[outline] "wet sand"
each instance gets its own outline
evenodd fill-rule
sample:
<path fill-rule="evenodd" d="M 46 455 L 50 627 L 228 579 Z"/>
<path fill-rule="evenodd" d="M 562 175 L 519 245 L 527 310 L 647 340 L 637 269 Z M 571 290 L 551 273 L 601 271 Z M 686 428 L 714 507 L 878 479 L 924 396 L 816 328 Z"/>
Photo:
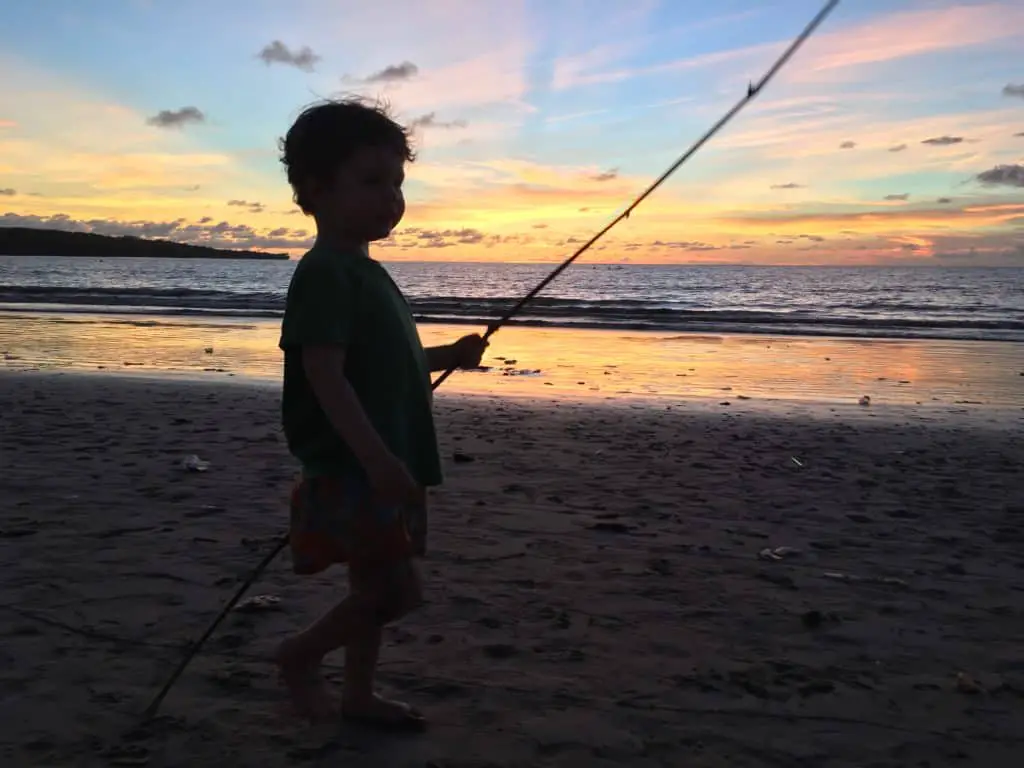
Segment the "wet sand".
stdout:
<path fill-rule="evenodd" d="M 1011 342 L 709 334 L 520 327 L 512 326 L 498 332 L 484 361 L 489 370 L 456 376 L 445 382 L 445 393 L 500 395 L 504 397 L 583 399 L 594 401 L 754 398 L 852 404 L 866 394 L 877 404 L 1024 407 L 1024 344 Z M 0 371 L 65 370 L 157 376 L 176 375 L 217 382 L 241 379 L 278 386 L 280 377 L 279 320 L 269 319 L 41 313 L 0 311 Z M 419 324 L 425 345 L 441 344 L 481 329 L 466 325 Z"/>
<path fill-rule="evenodd" d="M 282 531 L 293 466 L 279 435 L 277 393 L 272 387 L 90 376 L 2 373 L 0 579 L 0 762 L 5 765 L 76 766 L 322 765 L 469 768 L 524 766 L 820 767 L 1015 766 L 1024 747 L 1024 663 L 1024 445 L 1021 409 L 832 405 L 729 400 L 604 406 L 441 396 L 437 408 L 449 481 L 434 497 L 429 556 L 423 562 L 429 602 L 419 613 L 387 631 L 382 672 L 384 690 L 423 707 L 434 723 L 428 734 L 386 738 L 346 726 L 309 728 L 289 717 L 267 654 L 281 638 L 325 609 L 342 591 L 343 572 L 310 579 L 292 576 L 286 556 L 276 560 L 250 594 L 278 597 L 275 606 L 232 614 L 171 692 L 155 722 L 124 737 L 180 657 Z M 181 463 L 191 453 L 210 463 L 206 472 L 189 472 Z"/>

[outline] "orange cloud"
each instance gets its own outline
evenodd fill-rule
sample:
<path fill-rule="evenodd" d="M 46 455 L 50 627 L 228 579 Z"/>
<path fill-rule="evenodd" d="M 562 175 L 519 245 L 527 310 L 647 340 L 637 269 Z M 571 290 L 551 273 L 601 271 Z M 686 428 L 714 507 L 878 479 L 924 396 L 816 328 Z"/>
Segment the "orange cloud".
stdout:
<path fill-rule="evenodd" d="M 641 181 L 615 175 L 600 181 L 606 170 L 595 167 L 552 166 L 516 159 L 500 159 L 492 161 L 454 165 L 416 165 L 410 171 L 410 178 L 424 186 L 424 193 L 412 199 L 410 207 L 436 224 L 453 215 L 474 220 L 486 219 L 503 223 L 530 221 L 534 222 L 541 218 L 579 217 L 580 208 L 605 209 L 622 204 L 641 190 Z"/>
<path fill-rule="evenodd" d="M 231 154 L 207 150 L 189 136 L 161 131 L 146 124 L 145 114 L 107 100 L 76 83 L 0 56 L 0 68 L 13 74 L 0 81 L 0 113 L 10 116 L 3 120 L 17 125 L 17 132 L 0 134 L 0 170 L 6 186 L 39 194 L 4 202 L 6 210 L 19 215 L 64 215 L 76 218 L 111 218 L 121 220 L 171 220 L 201 216 L 223 205 L 226 199 L 255 195 L 277 208 L 288 209 L 289 190 L 277 179 L 268 179 Z"/>
<path fill-rule="evenodd" d="M 1000 153 L 1013 153 L 1017 146 L 1005 128 L 1019 115 L 1019 110 L 1008 108 L 969 112 L 954 112 L 902 119 L 887 118 L 885 102 L 841 113 L 833 111 L 807 116 L 780 109 L 767 113 L 753 112 L 744 124 L 722 136 L 715 148 L 716 152 L 757 149 L 761 159 L 782 157 L 792 160 L 831 156 L 830 167 L 842 162 L 845 171 L 859 172 L 862 177 L 868 175 L 890 175 L 908 170 L 921 170 L 923 165 L 935 161 L 946 165 L 951 158 L 977 158 L 982 164 Z M 923 143 L 927 138 L 945 135 L 963 136 L 965 141 L 955 146 L 930 145 Z M 856 148 L 845 156 L 839 156 L 836 149 L 851 136 L 856 138 Z M 906 144 L 902 151 L 890 152 L 891 147 Z M 847 103 L 856 103 L 856 96 L 847 96 Z M 865 151 L 877 153 L 868 156 Z"/>
<path fill-rule="evenodd" d="M 98 191 L 162 188 L 172 186 L 192 186 L 220 179 L 221 170 L 231 163 L 230 158 L 219 154 L 141 152 L 129 153 L 99 152 L 55 152 L 51 146 L 47 152 L 39 143 L 30 141 L 0 142 L 0 171 L 11 177 L 57 178 L 62 185 L 79 185 Z"/>
<path fill-rule="evenodd" d="M 796 228 L 803 231 L 811 227 L 832 231 L 836 231 L 856 226 L 859 233 L 902 233 L 908 230 L 937 230 L 948 231 L 956 227 L 966 229 L 996 227 L 1004 225 L 1024 214 L 1024 202 L 993 205 L 965 206 L 958 209 L 951 207 L 912 209 L 902 206 L 886 210 L 809 213 L 770 213 L 757 216 L 723 216 L 719 220 L 723 225 L 736 227 L 748 232 L 779 231 L 779 227 Z"/>
<path fill-rule="evenodd" d="M 937 237 L 958 242 L 960 250 L 976 247 L 971 241 L 989 232 L 993 240 L 988 252 L 999 255 L 1016 243 L 1011 226 L 1024 215 L 1024 204 L 1011 203 L 915 208 L 908 206 L 811 213 L 765 210 L 755 214 L 730 214 L 720 208 L 688 205 L 672 192 L 650 200 L 594 248 L 590 261 L 617 261 L 624 257 L 657 262 L 871 263 L 932 257 Z M 571 190 L 546 189 L 543 193 L 512 185 L 480 194 L 427 203 L 411 203 L 404 227 L 423 232 L 401 237 L 389 246 L 386 258 L 420 258 L 434 251 L 447 259 L 491 259 L 525 261 L 552 261 L 562 258 L 604 225 L 632 196 L 606 201 L 602 210 L 579 206 Z M 524 199 L 524 195 L 543 195 L 550 199 Z"/>
<path fill-rule="evenodd" d="M 631 260 L 661 263 L 741 263 L 830 264 L 904 263 L 942 257 L 977 262 L 980 254 L 996 263 L 1012 263 L 1021 237 L 1013 224 L 1024 218 L 1024 202 L 998 201 L 919 209 L 899 208 L 801 213 L 779 210 L 740 215 L 710 208 L 701 213 L 683 205 L 674 193 L 652 200 L 595 246 L 585 259 L 594 262 Z M 408 215 L 391 238 L 377 245 L 379 257 L 390 260 L 437 258 L 445 259 L 550 262 L 562 259 L 600 229 L 622 205 L 595 212 L 569 208 L 565 199 L 515 212 L 515 205 L 523 190 L 516 185 L 492 190 L 474 207 L 467 202 L 410 203 Z M 239 247 L 262 247 L 299 253 L 308 246 L 309 224 L 303 219 L 289 216 L 282 225 L 270 214 L 246 214 L 247 208 L 219 200 L 213 215 L 200 220 L 193 217 L 133 217 L 117 206 L 106 208 L 90 203 L 91 214 L 74 217 L 102 230 L 159 231 L 164 227 L 172 238 L 223 238 Z M 146 199 L 146 210 L 157 210 L 158 199 Z M 39 205 L 22 213 L 22 219 L 36 214 Z M 11 198 L 14 206 L 27 204 Z"/>

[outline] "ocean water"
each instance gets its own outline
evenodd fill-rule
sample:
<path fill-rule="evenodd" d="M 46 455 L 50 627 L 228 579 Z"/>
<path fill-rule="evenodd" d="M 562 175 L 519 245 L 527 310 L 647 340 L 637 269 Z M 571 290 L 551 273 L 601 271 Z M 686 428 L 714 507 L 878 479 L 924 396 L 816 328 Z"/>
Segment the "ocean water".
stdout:
<path fill-rule="evenodd" d="M 1008 341 L 1024 341 L 1024 268 L 879 268 L 599 265 L 583 263 L 571 266 L 512 322 L 520 325 L 691 333 Z M 69 313 L 273 318 L 282 314 L 285 293 L 295 262 L 0 256 L 0 309 Z M 540 281 L 554 265 L 399 262 L 385 265 L 408 296 L 420 323 L 486 325 Z"/>

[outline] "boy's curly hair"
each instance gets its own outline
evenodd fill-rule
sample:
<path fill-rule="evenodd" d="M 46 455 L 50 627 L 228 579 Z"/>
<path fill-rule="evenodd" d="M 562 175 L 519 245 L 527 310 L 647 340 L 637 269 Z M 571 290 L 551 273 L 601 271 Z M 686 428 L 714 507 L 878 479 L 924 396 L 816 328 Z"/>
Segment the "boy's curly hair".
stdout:
<path fill-rule="evenodd" d="M 287 177 L 294 193 L 294 200 L 305 214 L 313 213 L 305 188 L 307 180 L 328 181 L 356 149 L 367 146 L 392 148 L 410 163 L 415 159 L 410 132 L 391 118 L 387 105 L 356 96 L 324 101 L 307 107 L 294 122 L 284 138 L 280 140 L 281 160 L 287 171 Z"/>

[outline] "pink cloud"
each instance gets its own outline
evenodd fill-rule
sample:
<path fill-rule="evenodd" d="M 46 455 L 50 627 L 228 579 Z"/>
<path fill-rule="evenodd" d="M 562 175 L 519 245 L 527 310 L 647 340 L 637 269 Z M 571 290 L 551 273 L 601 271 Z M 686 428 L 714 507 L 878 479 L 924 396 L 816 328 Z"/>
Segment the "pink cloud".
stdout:
<path fill-rule="evenodd" d="M 793 81 L 820 80 L 818 73 L 892 61 L 918 55 L 957 49 L 1016 38 L 1024 23 L 1024 5 L 990 3 L 884 14 L 857 25 L 820 33 L 811 39 L 800 56 L 801 65 L 790 70 L 786 79 Z M 683 70 L 719 66 L 728 63 L 764 62 L 776 55 L 789 43 L 788 39 L 637 67 L 601 68 L 616 59 L 622 44 L 594 50 L 579 56 L 560 59 L 555 65 L 553 87 L 557 89 L 618 82 L 638 77 L 671 73 Z"/>
<path fill-rule="evenodd" d="M 472 124 L 474 115 L 464 113 L 468 108 L 520 102 L 528 87 L 526 75 L 534 41 L 530 24 L 531 20 L 527 0 L 510 0 L 496 5 L 469 0 L 438 0 L 428 3 L 414 3 L 409 0 L 377 0 L 371 3 L 352 4 L 321 0 L 323 17 L 317 27 L 325 37 L 323 43 L 314 43 L 325 50 L 335 45 L 345 50 L 345 71 L 330 74 L 329 90 L 355 90 L 387 98 L 404 117 L 413 118 L 430 111 L 437 112 L 438 118 L 450 121 L 464 119 Z M 367 82 L 367 77 L 384 72 L 400 73 L 406 75 L 387 81 Z M 384 45 L 373 30 L 389 29 Z"/>
<path fill-rule="evenodd" d="M 552 82 L 552 88 L 557 90 L 589 85 L 615 83 L 642 76 L 654 75 L 712 66 L 730 62 L 756 58 L 776 48 L 776 44 L 770 44 L 735 50 L 723 51 L 643 67 L 625 68 L 586 72 L 587 68 L 600 58 L 590 54 L 562 59 L 556 62 Z"/>
<path fill-rule="evenodd" d="M 1024 20 L 1024 6 L 993 4 L 968 5 L 894 13 L 853 27 L 822 34 L 808 43 L 804 70 L 819 71 L 880 63 L 923 54 L 963 48 L 1017 37 Z"/>
<path fill-rule="evenodd" d="M 421 65 L 416 76 L 383 88 L 374 88 L 404 111 L 436 111 L 447 115 L 449 111 L 461 107 L 518 102 L 524 97 L 528 86 L 525 74 L 528 46 L 517 42 L 511 42 L 494 50 L 461 60 L 433 67 Z M 461 116 L 453 113 L 453 119 Z"/>

